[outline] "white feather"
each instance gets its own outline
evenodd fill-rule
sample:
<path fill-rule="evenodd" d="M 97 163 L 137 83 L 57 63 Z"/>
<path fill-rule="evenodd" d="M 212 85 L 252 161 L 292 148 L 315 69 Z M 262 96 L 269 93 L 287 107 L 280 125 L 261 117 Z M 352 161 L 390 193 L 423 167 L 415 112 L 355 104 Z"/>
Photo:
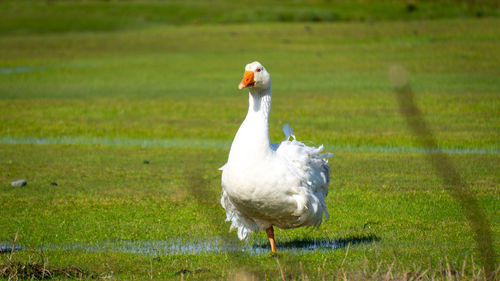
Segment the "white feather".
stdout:
<path fill-rule="evenodd" d="M 295 141 L 296 139 L 296 138 L 293 132 L 293 131 L 289 125 L 290 124 L 285 124 L 283 128 L 283 131 L 286 137 L 286 140 L 289 140 L 290 138 L 291 135 Z"/>

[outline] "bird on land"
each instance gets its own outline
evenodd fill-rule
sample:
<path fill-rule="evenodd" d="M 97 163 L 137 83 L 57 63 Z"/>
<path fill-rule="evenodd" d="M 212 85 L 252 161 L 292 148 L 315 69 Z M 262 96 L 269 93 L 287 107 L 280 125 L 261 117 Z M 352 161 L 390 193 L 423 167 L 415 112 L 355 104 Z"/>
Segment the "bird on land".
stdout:
<path fill-rule="evenodd" d="M 236 229 L 240 240 L 247 239 L 249 234 L 256 231 L 265 230 L 269 239 L 272 252 L 276 252 L 276 246 L 274 238 L 274 226 L 284 229 L 315 226 L 319 228 L 324 215 L 327 219 L 328 213 L 324 198 L 328 195 L 329 173 L 330 169 L 326 158 L 334 155 L 330 153 L 321 153 L 324 146 L 310 147 L 296 140 L 292 130 L 287 123 L 283 128 L 286 139 L 279 143 L 271 144 L 269 136 L 269 119 L 272 92 L 270 76 L 266 69 L 257 61 L 246 65 L 243 79 L 237 88 L 241 89 L 249 88 L 249 106 L 247 115 L 236 134 L 231 147 L 227 162 L 222 168 L 222 191 L 221 204 L 226 212 L 226 220 L 231 222 L 231 230 Z"/>

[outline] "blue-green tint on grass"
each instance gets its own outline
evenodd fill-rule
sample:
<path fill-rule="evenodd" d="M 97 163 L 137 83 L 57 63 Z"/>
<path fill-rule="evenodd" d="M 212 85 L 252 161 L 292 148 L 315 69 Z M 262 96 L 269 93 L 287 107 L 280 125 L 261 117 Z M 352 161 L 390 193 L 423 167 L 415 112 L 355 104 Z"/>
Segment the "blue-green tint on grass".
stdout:
<path fill-rule="evenodd" d="M 158 140 L 144 139 L 116 138 L 97 138 L 75 137 L 51 138 L 22 138 L 0 137 L 0 143 L 5 144 L 24 144 L 47 145 L 61 144 L 64 145 L 92 145 L 115 146 L 121 147 L 122 146 L 158 147 L 198 148 L 215 148 L 226 149 L 230 147 L 230 142 L 220 140 L 206 139 L 156 139 Z"/>
<path fill-rule="evenodd" d="M 71 64 L 48 65 L 29 65 L 7 66 L 0 66 L 0 75 L 23 73 L 35 72 L 53 69 L 55 70 L 58 69 L 84 68 L 90 66 L 90 64 L 86 63 L 73 63 Z"/>
<path fill-rule="evenodd" d="M 6 74 L 19 73 L 32 72 L 45 70 L 47 68 L 44 66 L 16 66 L 14 67 L 0 67 L 0 74 Z"/>
<path fill-rule="evenodd" d="M 231 243 L 223 238 L 215 238 L 211 240 L 192 241 L 158 240 L 143 240 L 133 241 L 129 240 L 109 241 L 103 241 L 92 243 L 83 243 L 79 242 L 67 244 L 53 244 L 34 248 L 46 250 L 64 250 L 88 252 L 109 252 L 128 253 L 144 255 L 159 256 L 186 254 L 198 254 L 232 252 L 241 252 L 250 255 L 257 255 L 268 254 L 270 250 L 269 246 L 267 242 L 263 243 L 256 242 L 252 243 Z M 345 247 L 349 244 L 365 244 L 379 241 L 379 238 L 374 236 L 368 236 L 349 239 L 310 239 L 286 241 L 276 243 L 282 252 L 298 253 L 302 253 L 310 251 L 317 251 L 324 252 L 339 249 Z M 12 251 L 12 242 L 0 242 L 0 248 L 4 252 Z M 18 251 L 33 248 L 31 247 L 20 245 L 14 245 L 14 251 Z"/>
<path fill-rule="evenodd" d="M 230 149 L 230 141 L 211 139 L 183 139 L 179 138 L 173 139 L 145 139 L 123 138 L 100 138 L 94 137 L 92 138 L 84 137 L 40 138 L 26 137 L 0 137 L 0 144 L 12 144 L 55 145 L 92 145 L 115 146 L 119 147 L 124 146 L 152 147 L 183 148 L 205 148 Z M 439 152 L 449 154 L 500 154 L 500 149 L 496 147 L 474 148 L 450 148 L 428 149 L 419 147 L 401 146 L 354 145 L 329 144 L 325 144 L 326 151 L 341 152 L 364 152 L 387 153 L 437 153 Z"/>

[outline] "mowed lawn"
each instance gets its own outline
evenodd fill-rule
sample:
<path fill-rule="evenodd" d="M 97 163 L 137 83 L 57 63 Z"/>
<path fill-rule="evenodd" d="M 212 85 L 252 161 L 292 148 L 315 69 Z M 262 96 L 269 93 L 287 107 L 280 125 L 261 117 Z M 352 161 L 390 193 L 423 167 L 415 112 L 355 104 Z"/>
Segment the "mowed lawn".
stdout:
<path fill-rule="evenodd" d="M 446 277 L 447 262 L 457 275 L 473 275 L 481 260 L 468 219 L 425 157 L 399 111 L 397 100 L 388 78 L 389 68 L 395 65 L 406 67 L 419 106 L 440 147 L 451 153 L 447 156 L 478 201 L 490 224 L 495 254 L 500 252 L 499 146 L 500 122 L 500 19 L 489 18 L 399 22 L 230 24 L 220 25 L 157 26 L 96 32 L 90 31 L 41 34 L 5 34 L 0 37 L 0 240 L 4 246 L 17 235 L 17 243 L 26 250 L 14 253 L 13 259 L 23 262 L 40 259 L 40 250 L 50 266 L 75 266 L 119 279 L 240 279 L 251 276 L 263 279 L 332 279 L 345 269 L 347 276 L 371 276 L 391 271 L 395 276 L 411 273 Z M 279 257 L 252 253 L 246 242 L 237 242 L 235 232 L 229 233 L 224 211 L 220 205 L 220 167 L 225 163 L 231 141 L 247 110 L 247 92 L 236 90 L 246 63 L 257 60 L 267 67 L 272 77 L 274 96 L 270 125 L 272 141 L 283 140 L 282 126 L 289 122 L 299 140 L 311 145 L 323 144 L 336 155 L 330 159 L 332 181 L 327 202 L 331 218 L 318 229 L 277 230 L 278 247 L 285 247 Z M 134 243 L 142 245 L 154 240 L 191 245 L 214 240 L 227 242 L 230 251 L 184 253 L 163 251 L 143 253 L 100 247 L 104 244 Z M 337 241 L 340 249 L 294 251 L 299 242 L 322 240 Z M 251 237 L 249 245 L 267 245 L 264 233 Z M 23 178 L 29 182 L 25 187 L 12 188 L 10 182 Z M 6 263 L 10 255 L 1 254 L 0 262 Z"/>

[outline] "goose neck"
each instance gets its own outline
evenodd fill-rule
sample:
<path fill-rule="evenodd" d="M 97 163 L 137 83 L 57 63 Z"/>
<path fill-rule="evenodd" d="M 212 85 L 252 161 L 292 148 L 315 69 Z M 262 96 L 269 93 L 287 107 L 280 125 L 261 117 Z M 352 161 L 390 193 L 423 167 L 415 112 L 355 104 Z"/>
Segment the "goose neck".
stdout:
<path fill-rule="evenodd" d="M 248 111 L 247 118 L 249 117 L 258 116 L 265 119 L 266 123 L 268 122 L 271 107 L 272 99 L 272 92 L 270 86 L 268 89 L 262 90 L 254 89 L 250 90 L 249 97 L 249 107 Z"/>
<path fill-rule="evenodd" d="M 251 90 L 249 96 L 249 107 L 247 115 L 240 127 L 236 135 L 232 145 L 229 157 L 229 162 L 246 163 L 245 165 L 252 163 L 270 154 L 271 150 L 269 134 L 269 127 L 268 122 L 271 104 L 271 90 L 269 89 L 266 91 L 259 91 Z"/>

